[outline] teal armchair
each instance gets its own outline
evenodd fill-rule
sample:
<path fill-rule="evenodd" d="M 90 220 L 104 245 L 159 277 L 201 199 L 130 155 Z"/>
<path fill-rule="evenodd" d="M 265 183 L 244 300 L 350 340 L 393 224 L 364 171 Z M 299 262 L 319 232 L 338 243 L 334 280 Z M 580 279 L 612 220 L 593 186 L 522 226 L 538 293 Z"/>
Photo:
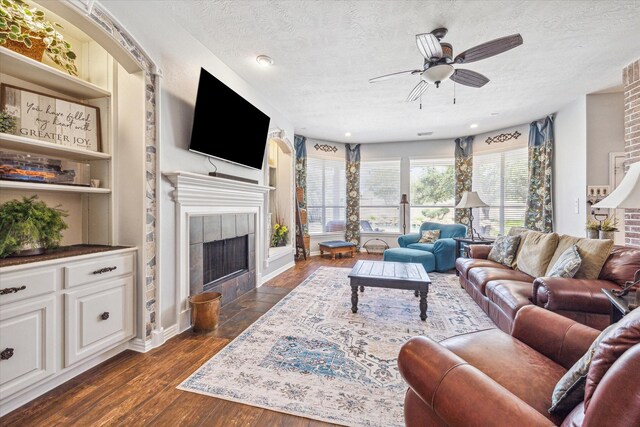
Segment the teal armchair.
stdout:
<path fill-rule="evenodd" d="M 437 272 L 444 272 L 454 268 L 457 255 L 455 252 L 456 244 L 452 237 L 465 237 L 467 234 L 467 226 L 460 224 L 443 224 L 431 222 L 424 222 L 420 228 L 419 233 L 406 234 L 398 237 L 399 246 L 414 249 L 427 251 L 433 253 L 435 258 L 435 267 Z M 418 243 L 423 230 L 440 230 L 440 239 L 433 243 Z"/>

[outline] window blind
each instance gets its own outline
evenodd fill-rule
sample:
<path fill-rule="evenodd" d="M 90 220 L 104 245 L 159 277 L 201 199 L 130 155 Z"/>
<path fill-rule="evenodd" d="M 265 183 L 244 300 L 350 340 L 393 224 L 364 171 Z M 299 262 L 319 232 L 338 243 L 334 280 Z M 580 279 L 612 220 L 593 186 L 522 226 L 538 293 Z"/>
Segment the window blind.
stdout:
<path fill-rule="evenodd" d="M 360 167 L 360 219 L 362 232 L 380 231 L 385 232 L 398 232 L 400 228 L 399 221 L 400 184 L 400 159 L 396 160 L 362 161 Z"/>
<path fill-rule="evenodd" d="M 490 206 L 483 208 L 474 208 L 474 226 L 481 235 L 495 236 L 507 233 L 511 227 L 524 225 L 528 184 L 528 152 L 526 147 L 503 151 L 473 155 L 473 190 L 478 192 L 480 198 Z"/>
<path fill-rule="evenodd" d="M 327 231 L 340 231 L 346 229 L 346 184 L 345 161 L 336 159 L 324 159 L 308 157 L 307 162 L 307 205 L 309 229 L 309 233 L 319 233 Z"/>

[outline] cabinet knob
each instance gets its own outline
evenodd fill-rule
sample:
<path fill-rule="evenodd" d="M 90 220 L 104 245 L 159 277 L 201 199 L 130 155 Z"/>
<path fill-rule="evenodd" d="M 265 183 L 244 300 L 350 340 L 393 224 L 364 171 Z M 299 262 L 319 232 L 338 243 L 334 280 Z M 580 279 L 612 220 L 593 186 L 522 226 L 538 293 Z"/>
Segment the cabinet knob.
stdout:
<path fill-rule="evenodd" d="M 12 287 L 1 289 L 0 290 L 0 295 L 10 294 L 12 293 L 16 293 L 27 288 L 26 287 L 24 284 L 23 286 L 17 287 Z"/>
<path fill-rule="evenodd" d="M 102 320 L 107 320 L 109 317 L 109 312 L 106 312 L 102 313 L 100 317 L 101 317 Z"/>
<path fill-rule="evenodd" d="M 117 266 L 114 266 L 110 267 L 105 267 L 94 271 L 90 274 L 98 275 L 96 274 L 101 274 L 113 271 L 117 269 Z"/>
<path fill-rule="evenodd" d="M 12 348 L 7 348 L 1 352 L 0 353 L 0 360 L 7 360 L 11 358 L 14 354 L 14 349 Z"/>

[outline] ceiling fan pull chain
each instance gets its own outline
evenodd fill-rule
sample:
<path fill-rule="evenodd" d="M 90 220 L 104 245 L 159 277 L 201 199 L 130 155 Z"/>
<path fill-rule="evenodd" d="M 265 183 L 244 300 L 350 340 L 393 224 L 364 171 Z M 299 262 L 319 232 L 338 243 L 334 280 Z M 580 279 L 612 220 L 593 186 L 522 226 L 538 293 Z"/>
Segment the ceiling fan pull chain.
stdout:
<path fill-rule="evenodd" d="M 456 102 L 456 83 L 454 79 L 453 84 L 454 95 L 453 98 L 453 103 L 455 106 Z"/>

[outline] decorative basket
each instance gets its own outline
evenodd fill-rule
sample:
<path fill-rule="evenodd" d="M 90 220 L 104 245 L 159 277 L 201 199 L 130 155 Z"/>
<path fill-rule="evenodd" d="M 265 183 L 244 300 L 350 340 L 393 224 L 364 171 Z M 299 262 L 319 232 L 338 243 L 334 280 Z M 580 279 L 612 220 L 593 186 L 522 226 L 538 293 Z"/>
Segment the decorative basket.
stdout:
<path fill-rule="evenodd" d="M 368 254 L 382 254 L 387 249 L 389 249 L 389 245 L 385 241 L 378 238 L 373 238 L 375 239 L 370 239 L 365 242 L 362 246 Z"/>
<path fill-rule="evenodd" d="M 296 187 L 296 194 L 297 202 L 300 203 L 303 201 L 304 197 L 304 188 L 302 187 Z"/>
<path fill-rule="evenodd" d="M 2 46 L 7 48 L 22 55 L 26 56 L 39 62 L 41 62 L 43 57 L 46 46 L 44 42 L 41 38 L 30 37 L 32 44 L 31 48 L 27 47 L 24 43 L 11 40 L 7 38 L 6 43 Z"/>

